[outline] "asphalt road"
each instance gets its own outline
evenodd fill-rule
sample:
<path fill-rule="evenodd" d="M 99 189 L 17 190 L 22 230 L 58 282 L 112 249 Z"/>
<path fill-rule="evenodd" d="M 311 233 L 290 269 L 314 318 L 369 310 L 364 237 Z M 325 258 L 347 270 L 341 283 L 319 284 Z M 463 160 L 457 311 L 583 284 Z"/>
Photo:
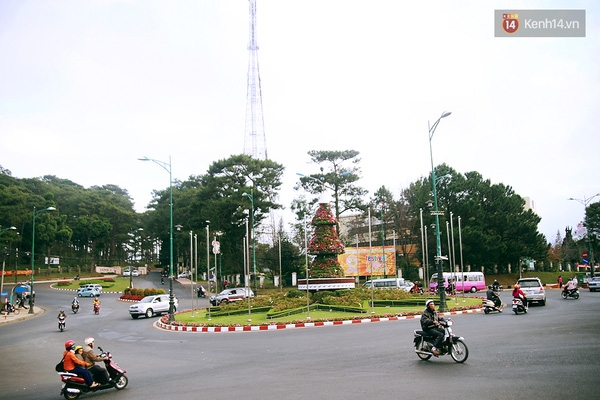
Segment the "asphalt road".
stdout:
<path fill-rule="evenodd" d="M 531 306 L 529 314 L 516 316 L 507 308 L 504 313 L 458 315 L 453 317 L 455 333 L 464 337 L 471 353 L 465 364 L 457 364 L 448 356 L 421 362 L 412 348 L 413 330 L 419 328 L 419 320 L 411 320 L 352 325 L 255 332 L 199 333 L 163 331 L 152 326 L 157 318 L 132 320 L 126 312 L 129 304 L 117 301 L 118 295 L 103 294 L 101 315 L 92 315 L 91 299 L 83 299 L 80 314 L 69 314 L 66 331 L 62 333 L 57 330 L 56 315 L 61 307 L 68 310 L 72 293 L 52 290 L 40 283 L 36 288 L 37 305 L 46 309 L 46 313 L 26 321 L 0 325 L 0 351 L 4 374 L 0 375 L 0 399 L 58 399 L 61 385 L 53 367 L 61 358 L 64 341 L 72 339 L 80 343 L 89 335 L 96 337 L 96 344 L 111 352 L 116 362 L 127 370 L 130 385 L 120 392 L 113 389 L 81 396 L 92 399 L 233 399 L 325 399 L 453 398 L 474 399 L 560 399 L 567 391 L 574 400 L 595 397 L 600 360 L 600 294 L 582 290 L 580 300 L 561 300 L 559 290 L 549 290 L 547 306 Z M 175 291 L 183 309 L 191 305 L 189 288 L 175 282 Z M 157 274 L 147 282 L 135 281 L 138 287 L 160 282 Z M 510 301 L 510 293 L 503 293 L 504 302 Z"/>

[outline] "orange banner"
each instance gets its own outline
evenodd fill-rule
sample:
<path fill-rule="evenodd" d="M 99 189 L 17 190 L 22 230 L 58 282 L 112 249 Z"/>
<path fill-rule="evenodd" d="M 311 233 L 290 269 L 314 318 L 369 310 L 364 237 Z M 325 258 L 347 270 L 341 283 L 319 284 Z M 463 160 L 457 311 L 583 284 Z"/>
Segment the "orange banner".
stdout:
<path fill-rule="evenodd" d="M 345 248 L 345 253 L 338 256 L 338 260 L 344 271 L 344 276 L 373 276 L 396 275 L 396 256 L 393 247 L 386 247 L 382 252 L 382 246 L 374 246 L 370 248 L 358 248 L 358 254 L 356 247 L 352 248 Z"/>
<path fill-rule="evenodd" d="M 4 272 L 4 276 L 13 276 L 18 275 L 16 276 L 22 275 L 26 275 L 24 276 L 31 275 L 32 270 L 16 270 L 18 271 L 10 270 L 5 270 Z"/>

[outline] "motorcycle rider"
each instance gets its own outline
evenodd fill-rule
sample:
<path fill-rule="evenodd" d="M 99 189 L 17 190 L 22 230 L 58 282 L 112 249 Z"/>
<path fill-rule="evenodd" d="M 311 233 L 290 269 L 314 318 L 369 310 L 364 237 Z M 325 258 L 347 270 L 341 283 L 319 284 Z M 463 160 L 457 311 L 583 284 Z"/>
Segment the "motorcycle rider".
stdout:
<path fill-rule="evenodd" d="M 435 355 L 439 355 L 441 351 L 437 350 L 441 347 L 445 333 L 443 327 L 446 323 L 444 319 L 438 315 L 438 314 L 435 310 L 435 304 L 433 300 L 429 299 L 426 303 L 426 307 L 421 316 L 420 322 L 423 330 L 427 336 L 434 337 L 435 339 L 434 345 L 431 352 Z"/>
<path fill-rule="evenodd" d="M 100 301 L 98 297 L 95 297 L 94 300 L 93 305 L 93 309 L 96 310 L 96 307 L 99 311 L 100 307 Z"/>
<path fill-rule="evenodd" d="M 84 379 L 86 383 L 90 388 L 95 388 L 100 383 L 94 382 L 90 372 L 86 369 L 87 363 L 78 359 L 75 355 L 74 350 L 75 346 L 75 342 L 72 340 L 68 340 L 65 344 L 65 351 L 63 354 L 63 367 L 65 371 L 76 374 Z"/>
<path fill-rule="evenodd" d="M 59 321 L 59 325 L 62 321 L 64 323 L 66 321 L 67 315 L 66 315 L 64 310 L 60 310 L 58 315 L 57 318 Z"/>
<path fill-rule="evenodd" d="M 495 279 L 492 285 L 492 287 L 493 291 L 498 292 L 500 291 L 500 288 L 501 286 L 497 280 Z"/>
<path fill-rule="evenodd" d="M 516 298 L 522 300 L 526 312 L 528 309 L 528 304 L 527 299 L 524 292 L 520 289 L 520 285 L 516 284 L 514 287 L 512 294 L 513 298 Z"/>
<path fill-rule="evenodd" d="M 569 279 L 567 283 L 564 287 L 563 292 L 565 292 L 565 294 L 570 294 L 571 291 L 575 289 L 576 289 L 576 285 L 574 281 L 571 279 Z"/>
<path fill-rule="evenodd" d="M 72 307 L 72 309 L 77 308 L 79 308 L 79 303 L 77 297 L 74 297 L 74 298 L 71 305 Z"/>
<path fill-rule="evenodd" d="M 84 341 L 85 346 L 83 348 L 83 355 L 84 361 L 91 365 L 87 368 L 94 378 L 102 377 L 102 380 L 106 383 L 110 382 L 110 377 L 106 369 L 99 365 L 95 364 L 96 362 L 108 360 L 108 357 L 99 357 L 101 356 L 94 353 L 94 343 L 95 341 L 93 337 L 87 337 Z"/>
<path fill-rule="evenodd" d="M 493 302 L 496 307 L 499 308 L 502 304 L 502 302 L 499 297 L 494 290 L 493 285 L 489 285 L 491 286 L 488 286 L 488 290 L 486 292 L 487 299 Z"/>

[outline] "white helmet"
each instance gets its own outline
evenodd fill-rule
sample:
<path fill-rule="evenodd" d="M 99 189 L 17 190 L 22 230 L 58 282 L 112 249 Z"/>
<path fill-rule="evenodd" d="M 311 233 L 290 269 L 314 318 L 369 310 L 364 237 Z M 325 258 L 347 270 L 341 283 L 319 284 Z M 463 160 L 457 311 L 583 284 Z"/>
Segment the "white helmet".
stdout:
<path fill-rule="evenodd" d="M 85 344 L 88 345 L 94 342 L 94 338 L 92 337 L 87 337 L 84 341 Z"/>

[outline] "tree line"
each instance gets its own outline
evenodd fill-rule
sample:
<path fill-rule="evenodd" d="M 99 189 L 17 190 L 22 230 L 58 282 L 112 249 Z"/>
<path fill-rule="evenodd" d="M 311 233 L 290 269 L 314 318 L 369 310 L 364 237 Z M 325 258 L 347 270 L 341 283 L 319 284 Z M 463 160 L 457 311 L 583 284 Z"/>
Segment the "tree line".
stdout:
<path fill-rule="evenodd" d="M 172 181 L 175 264 L 189 270 L 193 258 L 198 258 L 199 271 L 205 271 L 207 246 L 215 239 L 220 241 L 219 274 L 243 274 L 245 260 L 252 260 L 249 253 L 255 248 L 258 271 L 269 274 L 289 276 L 293 272 L 304 273 L 304 242 L 309 221 L 322 194 L 329 194 L 335 216 L 354 215 L 363 220 L 369 212 L 384 229 L 384 239 L 374 230 L 372 238 L 375 246 L 383 239 L 388 247 L 395 232 L 394 242 L 401 248 L 416 248 L 417 252 L 403 251 L 397 262 L 405 277 L 414 277 L 424 257 L 421 235 L 421 221 L 427 229 L 429 259 L 433 260 L 435 253 L 434 219 L 427 205 L 432 199 L 432 186 L 430 176 L 423 177 L 394 194 L 384 185 L 371 195 L 358 184 L 361 178 L 359 152 L 352 150 L 339 151 L 312 151 L 307 154 L 311 161 L 320 166 L 320 173 L 300 177 L 296 186 L 297 196 L 290 205 L 279 204 L 278 198 L 284 167 L 271 160 L 258 160 L 246 155 L 236 155 L 214 162 L 204 174 Z M 39 213 L 36 218 L 35 256 L 38 263 L 41 257 L 60 257 L 62 266 L 81 267 L 141 264 L 169 265 L 170 189 L 156 189 L 146 212 L 136 212 L 127 190 L 114 185 L 84 187 L 72 181 L 49 175 L 38 178 L 15 179 L 8 169 L 0 167 L 0 230 L 13 225 L 18 229 L 4 232 L 0 238 L 4 258 L 11 265 L 29 265 L 31 261 L 32 218 L 34 206 L 39 211 L 51 206 L 57 210 Z M 525 210 L 525 201 L 509 185 L 494 184 L 474 171 L 462 174 L 443 164 L 436 167 L 437 193 L 442 231 L 448 221 L 456 223 L 457 216 L 461 218 L 461 245 L 464 264 L 488 272 L 506 273 L 511 265 L 513 271 L 525 259 L 536 260 L 536 269 L 550 270 L 579 261 L 581 251 L 588 248 L 587 238 L 574 236 L 571 227 L 565 227 L 564 240 L 559 231 L 553 245 L 537 230 L 541 218 L 530 210 Z M 600 202 L 587 207 L 585 224 L 590 233 L 590 247 L 596 250 L 600 224 Z M 297 218 L 287 226 L 273 213 L 288 205 Z M 366 227 L 352 226 L 341 239 L 348 248 L 354 246 L 354 235 Z M 190 231 L 198 245 L 198 256 L 190 245 Z M 256 239 L 251 247 L 252 220 Z"/>

